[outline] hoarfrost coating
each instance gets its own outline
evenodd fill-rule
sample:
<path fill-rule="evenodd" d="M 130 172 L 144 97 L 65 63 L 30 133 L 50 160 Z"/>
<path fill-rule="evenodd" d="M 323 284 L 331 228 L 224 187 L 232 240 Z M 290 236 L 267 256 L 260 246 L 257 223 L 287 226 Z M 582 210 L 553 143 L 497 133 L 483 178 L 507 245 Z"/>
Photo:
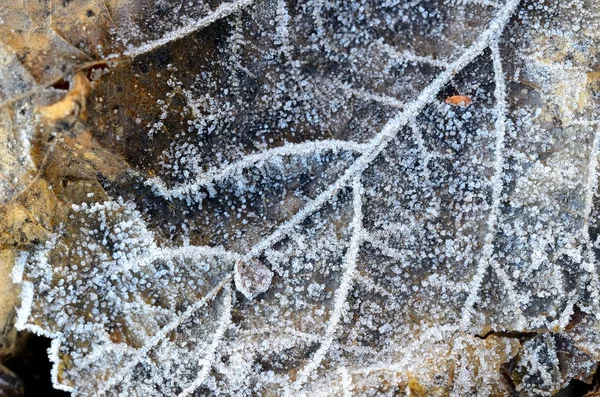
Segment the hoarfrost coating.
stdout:
<path fill-rule="evenodd" d="M 45 11 L 19 5 L 3 17 L 4 25 L 35 23 L 55 55 L 51 60 L 32 46 L 22 48 L 21 29 L 5 30 L 2 42 L 20 62 L 10 63 L 14 76 L 29 76 L 13 86 L 0 79 L 3 108 L 50 109 L 40 102 L 60 101 L 56 81 L 92 79 L 87 99 L 65 116 L 30 116 L 37 124 L 27 137 L 40 153 L 39 170 L 19 196 L 40 185 L 57 204 L 48 211 L 57 221 L 43 239 L 37 237 L 20 246 L 12 276 L 22 287 L 16 327 L 51 337 L 52 376 L 55 387 L 79 395 L 381 395 L 423 393 L 430 395 L 510 395 L 513 391 L 549 396 L 574 379 L 590 380 L 600 358 L 599 336 L 597 167 L 598 153 L 598 1 L 340 1 L 310 0 L 300 4 L 283 0 L 136 4 L 120 0 L 108 7 L 91 2 L 77 11 L 69 2 Z M 450 106 L 456 96 L 469 106 Z M 49 62 L 42 69 L 33 60 Z"/>

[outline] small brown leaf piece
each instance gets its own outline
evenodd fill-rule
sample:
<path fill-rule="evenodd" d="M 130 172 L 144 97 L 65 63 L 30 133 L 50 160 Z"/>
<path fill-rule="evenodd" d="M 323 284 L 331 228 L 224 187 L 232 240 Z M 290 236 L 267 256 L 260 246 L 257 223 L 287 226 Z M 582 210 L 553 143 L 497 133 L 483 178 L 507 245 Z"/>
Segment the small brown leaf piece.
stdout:
<path fill-rule="evenodd" d="M 83 72 L 78 72 L 73 78 L 70 89 L 64 97 L 59 101 L 50 105 L 41 107 L 36 110 L 48 121 L 53 122 L 72 116 L 80 117 L 81 119 L 85 120 L 86 116 L 86 98 L 90 91 L 90 83 Z"/>
<path fill-rule="evenodd" d="M 272 271 L 257 259 L 252 259 L 247 261 L 238 261 L 235 266 L 235 272 L 234 279 L 237 290 L 243 293 L 246 298 L 250 300 L 262 293 L 267 291 L 271 283 L 273 274 Z"/>
<path fill-rule="evenodd" d="M 470 105 L 473 102 L 472 99 L 466 96 L 460 95 L 454 95 L 447 98 L 446 97 L 445 103 L 446 103 L 451 106 L 466 107 Z"/>

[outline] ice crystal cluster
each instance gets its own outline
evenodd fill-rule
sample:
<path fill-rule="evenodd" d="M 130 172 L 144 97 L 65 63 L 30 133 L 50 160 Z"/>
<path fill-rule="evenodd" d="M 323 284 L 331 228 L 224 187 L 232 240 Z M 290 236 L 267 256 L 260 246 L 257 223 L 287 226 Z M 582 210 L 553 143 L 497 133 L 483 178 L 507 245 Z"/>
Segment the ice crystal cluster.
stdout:
<path fill-rule="evenodd" d="M 597 178 L 600 137 L 598 131 L 600 2 L 596 0 L 292 0 L 78 1 L 0 2 L 0 89 L 3 112 L 10 114 L 38 172 L 22 187 L 0 179 L 8 205 L 34 208 L 43 196 L 55 204 L 27 213 L 45 228 L 34 238 L 1 240 L 16 250 L 12 280 L 22 288 L 16 327 L 51 337 L 54 386 L 81 396 L 389 396 L 393 395 L 456 396 L 551 395 L 574 379 L 590 381 L 600 357 Z M 470 99 L 455 107 L 445 99 L 458 95 Z"/>

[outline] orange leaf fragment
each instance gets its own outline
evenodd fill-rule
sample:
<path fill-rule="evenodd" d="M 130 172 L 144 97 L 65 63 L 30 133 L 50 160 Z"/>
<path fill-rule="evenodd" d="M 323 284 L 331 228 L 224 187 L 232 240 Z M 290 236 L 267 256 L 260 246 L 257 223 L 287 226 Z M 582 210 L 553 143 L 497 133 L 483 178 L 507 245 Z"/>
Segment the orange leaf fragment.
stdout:
<path fill-rule="evenodd" d="M 470 105 L 473 102 L 472 99 L 466 96 L 460 95 L 454 95 L 447 98 L 446 97 L 445 103 L 446 103 L 452 106 L 466 107 Z"/>

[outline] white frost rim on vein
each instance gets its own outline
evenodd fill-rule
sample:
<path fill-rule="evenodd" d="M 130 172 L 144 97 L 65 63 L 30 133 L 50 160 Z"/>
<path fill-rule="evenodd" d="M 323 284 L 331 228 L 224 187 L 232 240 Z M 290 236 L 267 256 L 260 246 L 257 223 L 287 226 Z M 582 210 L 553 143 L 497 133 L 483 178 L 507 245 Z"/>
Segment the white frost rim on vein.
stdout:
<path fill-rule="evenodd" d="M 223 306 L 223 313 L 219 321 L 219 323 L 211 342 L 209 349 L 205 357 L 202 358 L 198 361 L 201 368 L 195 380 L 190 384 L 180 393 L 178 397 L 185 397 L 192 394 L 196 389 L 202 385 L 206 377 L 209 373 L 215 360 L 215 354 L 219 344 L 231 322 L 232 296 L 232 292 L 230 287 L 226 287 L 225 296 Z"/>
<path fill-rule="evenodd" d="M 496 100 L 495 113 L 495 138 L 493 172 L 490 182 L 492 191 L 491 209 L 486 220 L 486 232 L 483 242 L 482 255 L 477 266 L 476 272 L 469 286 L 470 293 L 466 300 L 461 316 L 460 324 L 463 329 L 467 328 L 471 319 L 474 305 L 487 270 L 491 266 L 505 286 L 509 298 L 517 309 L 517 321 L 514 327 L 518 329 L 524 325 L 524 319 L 515 293 L 513 284 L 509 277 L 493 257 L 494 242 L 500 210 L 501 198 L 503 187 L 504 162 L 503 157 L 505 134 L 508 109 L 505 79 L 503 73 L 501 59 L 498 44 L 499 36 L 489 44 L 493 66 L 495 87 L 494 95 Z"/>
<path fill-rule="evenodd" d="M 458 0 L 458 3 L 467 4 L 471 4 L 484 6 L 488 6 L 496 8 L 500 8 L 501 6 L 499 2 L 498 1 L 488 0 Z"/>
<path fill-rule="evenodd" d="M 134 48 L 132 48 L 124 52 L 123 55 L 134 58 L 142 54 L 147 53 L 168 43 L 182 38 L 198 30 L 208 26 L 215 22 L 232 14 L 247 6 L 251 5 L 255 0 L 237 0 L 237 1 L 221 4 L 211 13 L 203 18 L 170 32 L 159 39 L 151 41 Z"/>
<path fill-rule="evenodd" d="M 333 308 L 330 317 L 323 339 L 319 347 L 310 360 L 299 373 L 295 383 L 292 387 L 295 390 L 299 390 L 308 379 L 309 376 L 318 368 L 329 349 L 332 343 L 342 317 L 348 294 L 352 288 L 354 281 L 356 270 L 357 259 L 359 252 L 363 234 L 363 222 L 362 199 L 363 189 L 360 180 L 360 174 L 353 179 L 353 209 L 354 215 L 351 223 L 352 235 L 349 244 L 348 250 L 346 254 L 343 266 L 344 271 L 339 286 L 335 292 Z"/>
<path fill-rule="evenodd" d="M 123 381 L 133 368 L 145 358 L 152 348 L 156 346 L 166 337 L 168 333 L 174 330 L 184 321 L 192 316 L 198 310 L 205 305 L 217 295 L 230 281 L 231 275 L 223 280 L 201 299 L 189 307 L 180 315 L 164 327 L 157 333 L 142 347 L 136 351 L 134 356 L 131 357 L 126 365 L 122 367 L 104 383 L 98 392 L 105 393 L 112 387 L 117 385 Z"/>
<path fill-rule="evenodd" d="M 374 44 L 390 56 L 391 60 L 398 63 L 411 62 L 415 63 L 426 64 L 430 66 L 442 69 L 446 68 L 449 62 L 448 61 L 435 59 L 430 56 L 426 56 L 418 55 L 414 53 L 407 50 L 399 51 L 392 46 L 380 40 Z"/>
<path fill-rule="evenodd" d="M 239 335 L 243 335 L 245 337 L 250 337 L 259 336 L 267 340 L 267 336 L 264 334 L 271 334 L 268 338 L 284 338 L 282 337 L 303 339 L 307 341 L 314 342 L 321 342 L 321 335 L 310 333 L 300 331 L 292 329 L 276 327 L 264 327 L 259 329 L 247 330 L 238 330 Z"/>
<path fill-rule="evenodd" d="M 198 176 L 192 182 L 184 183 L 172 188 L 168 188 L 160 178 L 156 177 L 147 180 L 146 184 L 152 187 L 154 191 L 158 196 L 168 198 L 183 198 L 184 195 L 197 192 L 202 187 L 208 187 L 219 181 L 232 177 L 243 170 L 253 166 L 258 163 L 263 163 L 275 158 L 287 156 L 314 154 L 321 152 L 330 151 L 336 152 L 341 151 L 348 151 L 361 153 L 366 149 L 367 145 L 349 141 L 326 139 L 328 140 L 313 141 L 298 143 L 290 143 L 261 152 L 244 156 L 243 158 L 222 168 L 216 169 L 212 169 Z"/>
<path fill-rule="evenodd" d="M 364 234 L 363 240 L 369 243 L 374 248 L 378 249 L 381 254 L 395 260 L 399 261 L 399 266 L 403 268 L 407 265 L 406 261 L 407 257 L 401 251 L 389 246 L 389 245 L 377 237 L 372 234 L 365 231 Z"/>
<path fill-rule="evenodd" d="M 395 97 L 379 93 L 375 93 L 363 88 L 355 88 L 350 83 L 341 81 L 337 79 L 327 78 L 322 78 L 322 81 L 332 85 L 334 89 L 338 89 L 353 96 L 358 99 L 368 102 L 375 102 L 402 110 L 404 106 L 404 102 Z"/>
<path fill-rule="evenodd" d="M 202 246 L 191 245 L 187 246 L 173 247 L 161 248 L 157 248 L 156 253 L 152 256 L 151 261 L 162 259 L 161 260 L 178 256 L 190 259 L 197 259 L 203 256 L 220 258 L 232 261 L 237 261 L 242 259 L 241 255 L 233 251 L 231 251 L 219 246 L 215 247 L 207 246 Z"/>

